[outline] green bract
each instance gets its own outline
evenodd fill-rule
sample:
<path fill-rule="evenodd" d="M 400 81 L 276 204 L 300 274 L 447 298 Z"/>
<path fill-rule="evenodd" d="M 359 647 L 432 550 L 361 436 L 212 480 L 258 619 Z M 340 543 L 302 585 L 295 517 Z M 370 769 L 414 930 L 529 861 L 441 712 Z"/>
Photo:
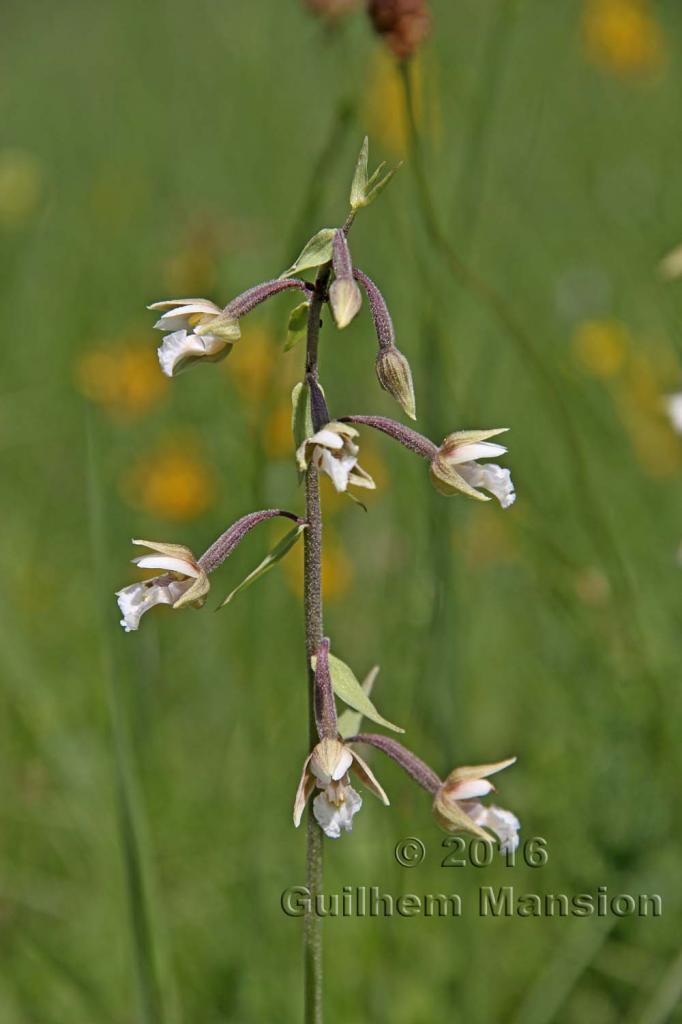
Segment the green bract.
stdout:
<path fill-rule="evenodd" d="M 329 668 L 334 692 L 342 700 L 361 715 L 387 728 L 402 734 L 405 730 L 384 718 L 377 710 L 350 667 L 334 655 L 329 654 Z M 311 660 L 312 668 L 315 669 L 317 660 L 314 656 Z"/>

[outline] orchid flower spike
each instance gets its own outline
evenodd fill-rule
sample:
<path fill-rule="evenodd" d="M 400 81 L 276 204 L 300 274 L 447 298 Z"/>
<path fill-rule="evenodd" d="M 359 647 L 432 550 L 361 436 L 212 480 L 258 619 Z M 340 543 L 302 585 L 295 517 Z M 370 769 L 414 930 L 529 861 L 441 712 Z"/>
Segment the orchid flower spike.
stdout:
<path fill-rule="evenodd" d="M 371 476 L 359 466 L 357 459 L 359 449 L 354 440 L 358 435 L 358 430 L 346 423 L 331 421 L 303 442 L 296 454 L 298 466 L 303 473 L 311 464 L 320 472 L 324 472 L 330 477 L 337 492 L 346 491 L 349 485 L 372 489 L 376 486 Z"/>
<path fill-rule="evenodd" d="M 506 431 L 507 427 L 483 431 L 460 431 L 448 435 L 436 452 L 431 463 L 431 480 L 440 493 L 449 496 L 459 492 L 482 501 L 491 500 L 478 488 L 483 488 L 495 497 L 503 508 L 508 508 L 515 500 L 516 495 L 509 469 L 491 463 L 481 464 L 476 460 L 499 456 L 507 453 L 507 447 L 491 442 L 487 439 Z"/>
<path fill-rule="evenodd" d="M 349 771 L 353 771 L 364 785 L 385 804 L 389 804 L 388 797 L 364 760 L 338 738 L 324 738 L 318 743 L 305 761 L 295 800 L 293 818 L 295 826 L 299 827 L 305 806 L 314 788 L 318 787 L 320 791 L 313 801 L 313 815 L 326 835 L 331 838 L 339 838 L 342 830 L 352 831 L 352 818 L 362 807 L 362 798 L 350 784 Z"/>
<path fill-rule="evenodd" d="M 147 580 L 136 582 L 117 592 L 117 601 L 123 617 L 121 623 L 126 632 L 138 630 L 141 616 L 155 605 L 164 604 L 179 609 L 187 606 L 200 607 L 204 604 L 210 586 L 207 574 L 198 563 L 190 549 L 181 545 L 139 540 L 133 540 L 134 544 L 148 548 L 154 553 L 137 557 L 132 561 L 140 568 L 165 570 L 162 574 Z"/>
<path fill-rule="evenodd" d="M 158 349 L 158 357 L 163 373 L 171 378 L 198 361 L 217 362 L 226 357 L 240 336 L 239 322 L 231 311 L 224 310 L 208 299 L 177 299 L 158 302 L 147 307 L 153 310 L 166 310 L 154 326 L 160 330 L 169 332 Z"/>
<path fill-rule="evenodd" d="M 498 836 L 501 852 L 512 852 L 518 847 L 520 822 L 512 812 L 493 805 L 484 806 L 478 798 L 485 796 L 494 790 L 494 786 L 487 780 L 489 776 L 502 770 L 514 763 L 516 757 L 492 764 L 458 768 L 451 772 L 435 793 L 433 805 L 434 816 L 441 827 L 450 832 L 467 831 L 489 842 L 491 837 L 484 829 L 489 829 Z"/>

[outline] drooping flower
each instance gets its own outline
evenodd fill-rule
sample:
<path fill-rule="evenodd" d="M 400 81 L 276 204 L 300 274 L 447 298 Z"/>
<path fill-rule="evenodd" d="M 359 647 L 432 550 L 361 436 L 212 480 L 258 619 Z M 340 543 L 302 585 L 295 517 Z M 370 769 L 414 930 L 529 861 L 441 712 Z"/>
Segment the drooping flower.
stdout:
<path fill-rule="evenodd" d="M 295 826 L 299 827 L 305 805 L 316 786 L 320 791 L 313 801 L 313 811 L 315 818 L 326 835 L 331 838 L 339 838 L 342 830 L 351 831 L 353 817 L 362 807 L 362 798 L 350 784 L 349 771 L 354 772 L 363 784 L 386 805 L 390 804 L 388 797 L 363 759 L 340 740 L 332 738 L 322 738 L 305 761 L 295 800 L 293 819 Z"/>
<path fill-rule="evenodd" d="M 303 442 L 296 454 L 298 466 L 303 473 L 311 464 L 320 472 L 324 472 L 330 477 L 337 492 L 346 491 L 349 485 L 371 489 L 375 489 L 375 484 L 371 476 L 359 466 L 357 459 L 359 449 L 354 440 L 358 435 L 358 431 L 347 423 L 332 421 Z"/>
<path fill-rule="evenodd" d="M 460 767 L 451 772 L 435 793 L 433 805 L 434 816 L 441 827 L 451 832 L 464 831 L 470 832 L 489 842 L 491 837 L 483 829 L 489 829 L 497 835 L 502 853 L 515 850 L 519 844 L 518 832 L 521 824 L 512 812 L 493 805 L 483 805 L 478 798 L 485 796 L 494 790 L 494 786 L 488 781 L 488 777 L 515 763 L 516 757 L 499 762 L 480 766 Z"/>
<path fill-rule="evenodd" d="M 134 544 L 148 548 L 155 553 L 138 557 L 132 560 L 139 568 L 164 570 L 162 574 L 147 580 L 136 582 L 118 591 L 116 595 L 119 608 L 123 616 L 121 623 L 126 632 L 137 630 L 143 614 L 158 604 L 165 604 L 177 609 L 188 606 L 201 607 L 204 603 L 210 586 L 206 572 L 198 563 L 190 549 L 185 546 L 140 540 L 133 540 Z"/>
<path fill-rule="evenodd" d="M 160 330 L 169 332 L 158 349 L 159 362 L 164 373 L 170 378 L 200 360 L 216 362 L 226 357 L 240 336 L 240 325 L 232 312 L 228 313 L 208 299 L 182 299 L 178 300 L 166 300 L 152 304 L 148 308 L 154 310 L 166 310 L 154 326 Z"/>
<path fill-rule="evenodd" d="M 508 428 L 500 428 L 484 431 L 458 431 L 447 436 L 433 458 L 431 464 L 431 479 L 438 492 L 448 496 L 460 492 L 482 501 L 490 500 L 479 488 L 485 489 L 497 499 L 503 508 L 509 507 L 515 500 L 515 492 L 509 469 L 493 463 L 480 464 L 477 460 L 502 455 L 507 452 L 507 447 L 489 442 L 489 438 L 504 432 Z"/>

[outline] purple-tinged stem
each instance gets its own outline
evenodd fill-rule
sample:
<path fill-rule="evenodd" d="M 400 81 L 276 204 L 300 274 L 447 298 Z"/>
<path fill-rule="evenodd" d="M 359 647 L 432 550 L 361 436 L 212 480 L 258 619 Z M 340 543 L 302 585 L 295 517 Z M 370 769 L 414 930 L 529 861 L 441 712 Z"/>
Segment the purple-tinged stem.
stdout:
<path fill-rule="evenodd" d="M 380 352 L 395 346 L 395 333 L 392 320 L 386 303 L 381 292 L 374 282 L 365 274 L 357 268 L 353 268 L 353 276 L 363 287 L 367 295 L 379 345 Z"/>
<path fill-rule="evenodd" d="M 260 523 L 268 519 L 280 516 L 301 524 L 306 521 L 290 512 L 279 509 L 269 509 L 249 513 L 235 522 L 210 546 L 198 560 L 198 564 L 206 573 L 210 573 L 222 563 L 240 543 L 247 533 Z"/>
<path fill-rule="evenodd" d="M 435 794 L 442 785 L 442 781 L 436 773 L 422 760 L 397 741 L 389 737 L 379 734 L 360 734 L 345 740 L 347 744 L 358 743 L 364 743 L 382 751 L 390 757 L 421 786 L 431 794 Z"/>
<path fill-rule="evenodd" d="M 258 284 L 242 293 L 228 303 L 223 312 L 238 319 L 248 313 L 262 302 L 285 290 L 292 289 L 309 292 L 313 289 L 310 283 L 300 279 L 289 278 L 287 279 L 276 279 Z"/>
<path fill-rule="evenodd" d="M 369 415 L 352 415 L 340 417 L 340 422 L 370 426 L 388 435 L 408 449 L 432 462 L 438 451 L 438 446 L 424 436 L 410 428 L 389 418 Z"/>
<path fill-rule="evenodd" d="M 309 701 L 309 750 L 318 742 L 315 709 L 315 675 L 310 661 L 317 653 L 323 640 L 322 581 L 322 520 L 319 477 L 316 467 L 309 465 L 305 476 L 306 518 L 309 526 L 304 532 L 304 612 Z M 306 843 L 306 884 L 312 900 L 304 918 L 304 1024 L 323 1024 L 322 920 L 312 909 L 323 888 L 323 834 L 309 807 L 307 818 Z M 308 313 L 306 356 L 306 380 L 311 390 L 311 412 L 312 398 L 318 388 L 318 350 L 322 308 L 326 299 L 331 267 L 329 263 L 318 271 Z"/>
<path fill-rule="evenodd" d="M 332 263 L 334 274 L 337 279 L 349 279 L 353 277 L 353 268 L 351 256 L 345 232 L 341 229 L 337 229 L 334 235 L 332 247 Z"/>
<path fill-rule="evenodd" d="M 338 736 L 337 718 L 328 658 L 329 652 L 329 638 L 324 638 L 318 649 L 315 671 L 315 715 L 317 732 L 320 739 L 334 739 Z"/>

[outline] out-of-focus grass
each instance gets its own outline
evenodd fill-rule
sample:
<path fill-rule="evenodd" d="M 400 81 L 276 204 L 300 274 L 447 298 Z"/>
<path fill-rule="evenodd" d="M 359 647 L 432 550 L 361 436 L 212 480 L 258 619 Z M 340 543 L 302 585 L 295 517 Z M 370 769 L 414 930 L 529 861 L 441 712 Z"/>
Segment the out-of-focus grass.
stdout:
<path fill-rule="evenodd" d="M 219 301 L 285 267 L 313 228 L 340 221 L 358 143 L 369 130 L 375 157 L 400 158 L 406 145 L 399 81 L 359 15 L 331 36 L 295 4 L 122 3 L 8 6 L 4 16 L 0 217 L 4 332 L 0 435 L 3 453 L 0 762 L 0 1016 L 3 1024 L 119 1022 L 141 1019 L 134 960 L 148 955 L 151 1020 L 298 1020 L 299 923 L 281 914 L 280 890 L 303 879 L 302 837 L 290 827 L 291 805 L 305 749 L 305 694 L 295 558 L 222 612 L 152 613 L 138 635 L 119 636 L 112 591 L 127 581 L 131 535 L 176 540 L 200 550 L 232 520 L 261 502 L 302 507 L 286 445 L 286 406 L 302 353 L 276 356 L 290 303 L 253 314 L 233 357 L 164 386 L 148 359 L 156 342 L 144 304 L 167 294 L 209 294 Z M 441 506 L 439 548 L 452 570 L 447 611 L 434 619 L 432 499 L 423 466 L 377 437 L 362 437 L 368 468 L 383 482 L 366 515 L 327 494 L 331 545 L 327 626 L 336 651 L 362 673 L 381 662 L 376 702 L 436 769 L 518 753 L 520 763 L 500 781 L 500 802 L 522 816 L 525 836 L 546 835 L 551 857 L 545 868 L 446 869 L 427 801 L 392 765 L 372 760 L 392 799 L 390 811 L 367 799 L 353 836 L 328 847 L 328 888 L 371 883 L 393 892 L 460 891 L 466 908 L 462 919 L 332 920 L 325 929 L 329 1019 L 414 1021 L 673 1021 L 679 983 L 679 639 L 680 443 L 663 419 L 659 396 L 679 386 L 679 285 L 658 280 L 656 262 L 680 240 L 680 12 L 675 2 L 435 2 L 435 33 L 419 60 L 419 116 L 441 229 L 461 256 L 502 294 L 561 392 L 587 466 L 589 493 L 576 488 L 569 446 L 543 386 L 487 306 L 457 284 L 426 240 L 408 167 L 352 230 L 354 258 L 385 289 L 403 350 L 416 368 L 418 411 L 427 422 L 429 323 L 441 338 L 440 433 L 464 426 L 511 426 L 509 458 L 520 498 L 509 512 L 453 500 Z M 521 892 L 642 891 L 663 894 L 663 918 L 589 921 L 478 918 L 474 902 L 477 886 L 512 884 Z M 343 334 L 323 330 L 322 370 L 333 411 L 397 413 L 372 376 L 373 343 L 367 311 Z M 216 600 L 258 562 L 271 536 L 253 535 L 213 580 Z M 106 648 L 112 650 L 128 791 L 117 790 Z M 103 542 L 93 565 L 87 417 L 93 418 Z M 419 834 L 429 849 L 425 865 L 408 873 L 392 861 L 395 841 Z M 132 799 L 139 868 L 125 861 L 120 815 Z M 148 913 L 135 941 L 128 892 L 139 869 Z M 434 646 L 448 652 L 447 671 L 429 671 Z M 608 539 L 594 532 L 595 503 Z"/>

